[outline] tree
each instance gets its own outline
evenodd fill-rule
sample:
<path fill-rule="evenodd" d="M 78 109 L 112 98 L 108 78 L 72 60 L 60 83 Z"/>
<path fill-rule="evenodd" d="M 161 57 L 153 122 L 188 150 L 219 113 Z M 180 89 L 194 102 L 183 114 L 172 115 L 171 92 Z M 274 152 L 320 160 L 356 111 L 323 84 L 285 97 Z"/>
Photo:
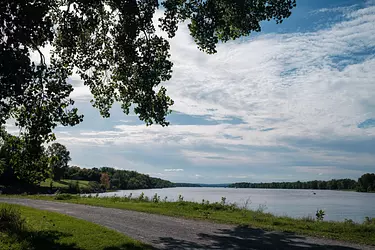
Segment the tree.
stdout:
<path fill-rule="evenodd" d="M 60 180 L 64 175 L 68 167 L 68 162 L 71 161 L 70 153 L 65 146 L 59 143 L 53 143 L 53 144 L 49 146 L 47 150 L 47 154 L 50 158 L 51 173 L 53 180 Z"/>
<path fill-rule="evenodd" d="M 74 87 L 66 80 L 74 73 L 78 74 L 94 96 L 92 103 L 105 118 L 110 116 L 110 108 L 115 101 L 120 103 L 124 113 L 128 114 L 133 103 L 134 111 L 148 126 L 154 123 L 164 126 L 168 125 L 166 118 L 173 102 L 166 92 L 166 88 L 158 86 L 171 78 L 172 68 L 169 51 L 170 47 L 167 39 L 157 34 L 155 25 L 159 26 L 171 39 L 175 36 L 179 23 L 186 22 L 191 34 L 199 49 L 209 54 L 216 53 L 216 44 L 261 31 L 260 22 L 273 19 L 279 24 L 291 15 L 291 11 L 296 5 L 295 0 L 165 0 L 161 2 L 165 15 L 159 19 L 159 25 L 152 20 L 159 5 L 158 1 L 152 0 L 27 0 L 22 1 L 4 0 L 0 3 L 0 30 L 2 39 L 0 39 L 0 126 L 12 117 L 22 129 L 22 134 L 30 144 L 38 145 L 55 139 L 53 129 L 59 124 L 73 126 L 81 122 L 83 118 L 73 106 L 75 102 L 69 98 Z M 53 46 L 49 63 L 40 49 L 49 44 Z M 36 52 L 40 57 L 39 62 L 31 62 L 30 52 Z"/>
<path fill-rule="evenodd" d="M 358 179 L 359 188 L 358 186 L 359 191 L 366 192 L 368 192 L 375 191 L 375 174 L 373 173 L 367 173 L 363 175 Z"/>
<path fill-rule="evenodd" d="M 4 129 L 0 128 L 0 183 L 7 185 L 23 184 L 30 185 L 38 184 L 49 176 L 48 158 L 45 152 L 43 145 L 33 145 L 25 138 L 21 136 L 14 136 L 6 133 Z"/>
<path fill-rule="evenodd" d="M 102 186 L 106 189 L 109 189 L 110 187 L 110 178 L 108 174 L 106 173 L 102 173 L 101 175 L 100 182 Z"/>

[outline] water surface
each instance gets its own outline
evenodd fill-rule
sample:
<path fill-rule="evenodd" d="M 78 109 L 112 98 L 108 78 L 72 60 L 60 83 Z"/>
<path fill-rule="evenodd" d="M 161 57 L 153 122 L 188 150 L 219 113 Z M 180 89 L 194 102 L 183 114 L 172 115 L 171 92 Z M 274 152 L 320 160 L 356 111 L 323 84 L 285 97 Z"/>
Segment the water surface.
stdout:
<path fill-rule="evenodd" d="M 315 216 L 316 209 L 324 209 L 326 214 L 325 220 L 343 221 L 346 219 L 351 219 L 357 222 L 362 222 L 366 216 L 375 217 L 375 193 L 363 193 L 342 191 L 322 190 L 300 190 L 278 189 L 244 189 L 222 188 L 198 188 L 191 187 L 187 188 L 175 188 L 157 189 L 135 190 L 123 190 L 115 192 L 99 194 L 102 196 L 116 196 L 121 197 L 126 196 L 132 193 L 133 197 L 137 197 L 143 192 L 146 196 L 151 197 L 156 193 L 163 199 L 165 196 L 170 201 L 177 201 L 180 194 L 184 197 L 184 200 L 189 201 L 201 202 L 203 199 L 212 202 L 217 202 L 221 201 L 221 197 L 226 197 L 227 202 L 235 203 L 242 207 L 248 200 L 248 207 L 251 209 L 265 208 L 265 211 L 278 215 L 285 215 L 296 218 L 307 216 Z"/>

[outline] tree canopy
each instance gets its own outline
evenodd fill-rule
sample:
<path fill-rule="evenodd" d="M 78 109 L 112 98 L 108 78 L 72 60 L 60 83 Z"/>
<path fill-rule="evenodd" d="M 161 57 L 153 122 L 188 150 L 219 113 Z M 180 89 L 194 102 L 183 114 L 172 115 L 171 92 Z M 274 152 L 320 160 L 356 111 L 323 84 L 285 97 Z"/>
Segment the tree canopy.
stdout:
<path fill-rule="evenodd" d="M 70 153 L 65 146 L 59 143 L 54 143 L 48 147 L 47 150 L 47 155 L 50 159 L 51 171 L 53 181 L 54 180 L 60 180 L 63 176 L 68 166 L 69 161 L 71 161 Z"/>
<path fill-rule="evenodd" d="M 161 83 L 171 78 L 172 64 L 169 51 L 170 47 L 168 40 L 156 32 L 157 26 L 171 38 L 175 36 L 179 23 L 186 22 L 191 34 L 199 49 L 209 54 L 216 53 L 216 44 L 241 37 L 261 30 L 260 22 L 273 19 L 280 23 L 291 15 L 291 11 L 296 5 L 295 0 L 167 0 L 161 2 L 150 0 L 29 0 L 23 1 L 3 0 L 0 4 L 0 72 L 0 126 L 12 117 L 22 129 L 25 140 L 33 144 L 40 144 L 54 139 L 53 130 L 59 124 L 72 126 L 81 122 L 83 117 L 74 106 L 74 100 L 69 98 L 74 87 L 66 80 L 75 73 L 79 75 L 93 95 L 92 105 L 97 108 L 104 117 L 110 116 L 110 108 L 114 102 L 119 102 L 125 114 L 129 113 L 131 106 L 140 119 L 148 125 L 155 123 L 163 126 L 168 125 L 166 117 L 173 102 Z M 52 50 L 49 63 L 40 49 L 47 45 L 52 45 Z M 163 15 L 156 24 L 153 18 L 158 7 L 163 8 Z M 38 53 L 41 59 L 37 62 L 32 62 L 29 55 L 33 52 Z"/>

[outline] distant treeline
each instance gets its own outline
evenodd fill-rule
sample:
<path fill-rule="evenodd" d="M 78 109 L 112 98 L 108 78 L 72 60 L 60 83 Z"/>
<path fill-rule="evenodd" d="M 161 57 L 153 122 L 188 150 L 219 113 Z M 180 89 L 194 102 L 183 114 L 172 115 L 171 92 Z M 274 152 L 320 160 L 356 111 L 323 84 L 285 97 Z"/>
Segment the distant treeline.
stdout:
<path fill-rule="evenodd" d="M 255 183 L 243 182 L 231 184 L 230 183 L 229 187 L 234 188 L 258 188 L 281 189 L 311 189 L 334 190 L 355 190 L 361 192 L 375 192 L 375 174 L 368 173 L 361 176 L 357 181 L 350 179 L 334 179 L 327 181 L 321 181 L 317 180 L 304 182 L 299 181 L 295 182 L 283 182 L 261 183 Z"/>
<path fill-rule="evenodd" d="M 135 171 L 122 170 L 118 170 L 113 168 L 105 167 L 88 169 L 75 166 L 71 166 L 73 167 L 68 167 L 64 174 L 64 179 L 81 180 L 93 181 L 98 182 L 106 186 L 111 189 L 142 189 L 161 188 L 174 187 L 174 184 L 172 182 L 158 178 L 154 178 L 149 176 L 150 175 L 141 174 Z M 108 178 L 103 178 L 104 175 Z M 109 183 L 102 183 L 107 182 Z"/>
<path fill-rule="evenodd" d="M 186 183 L 174 183 L 175 187 L 227 187 L 231 184 L 202 184 Z"/>
<path fill-rule="evenodd" d="M 174 186 L 177 187 L 201 187 L 201 186 L 200 184 L 186 183 L 174 183 Z"/>

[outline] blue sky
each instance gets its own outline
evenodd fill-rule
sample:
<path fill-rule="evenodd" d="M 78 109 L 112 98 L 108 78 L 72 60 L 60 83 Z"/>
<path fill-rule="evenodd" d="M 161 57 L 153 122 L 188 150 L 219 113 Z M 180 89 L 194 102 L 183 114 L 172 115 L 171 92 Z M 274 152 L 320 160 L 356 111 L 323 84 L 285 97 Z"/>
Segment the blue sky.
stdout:
<path fill-rule="evenodd" d="M 363 172 L 375 172 L 375 1 L 345 0 L 327 0 L 323 1 L 297 0 L 297 7 L 290 18 L 279 26 L 272 22 L 262 23 L 263 31 L 246 38 L 219 45 L 217 55 L 207 55 L 199 51 L 189 35 L 185 24 L 181 25 L 177 35 L 171 42 L 171 51 L 174 68 L 173 79 L 163 84 L 168 90 L 169 95 L 175 100 L 174 113 L 168 117 L 172 124 L 166 128 L 155 126 L 147 127 L 133 115 L 125 116 L 116 105 L 110 119 L 102 119 L 94 108 L 89 105 L 90 94 L 77 77 L 70 79 L 76 88 L 72 96 L 77 101 L 76 105 L 85 115 L 85 122 L 73 128 L 57 128 L 56 133 L 58 141 L 66 145 L 71 152 L 72 160 L 71 164 L 86 167 L 109 166 L 124 169 L 130 169 L 178 182 L 210 183 L 285 181 L 340 178 L 358 178 Z"/>

